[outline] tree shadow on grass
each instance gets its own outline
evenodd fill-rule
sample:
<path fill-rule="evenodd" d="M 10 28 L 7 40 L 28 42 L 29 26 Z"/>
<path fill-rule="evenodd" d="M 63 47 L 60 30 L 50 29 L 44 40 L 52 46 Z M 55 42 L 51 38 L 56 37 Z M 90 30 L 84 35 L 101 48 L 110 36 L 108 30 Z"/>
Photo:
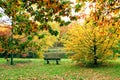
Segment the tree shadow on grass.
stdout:
<path fill-rule="evenodd" d="M 20 67 L 24 67 L 29 65 L 33 62 L 31 60 L 27 59 L 28 60 L 20 59 L 18 60 L 14 60 L 14 64 L 12 65 L 10 65 L 10 62 L 4 63 L 5 64 L 0 64 L 0 71 L 2 68 L 2 70 L 6 69 L 10 69 L 14 68 L 18 67 L 16 68 Z"/>
<path fill-rule="evenodd" d="M 106 61 L 104 62 L 99 62 L 97 63 L 99 64 L 95 65 L 92 63 L 82 64 L 84 63 L 78 63 L 74 65 L 76 66 L 86 68 L 105 68 L 110 67 L 108 68 L 115 67 L 120 67 L 120 62 L 112 61 Z"/>
<path fill-rule="evenodd" d="M 26 65 L 30 65 L 28 64 L 32 63 L 32 61 L 28 59 L 27 60 L 25 59 L 22 59 L 18 60 L 14 60 L 14 66 L 21 67 Z"/>
<path fill-rule="evenodd" d="M 14 60 L 14 64 L 21 63 L 22 64 L 31 63 L 33 61 L 29 60 Z"/>

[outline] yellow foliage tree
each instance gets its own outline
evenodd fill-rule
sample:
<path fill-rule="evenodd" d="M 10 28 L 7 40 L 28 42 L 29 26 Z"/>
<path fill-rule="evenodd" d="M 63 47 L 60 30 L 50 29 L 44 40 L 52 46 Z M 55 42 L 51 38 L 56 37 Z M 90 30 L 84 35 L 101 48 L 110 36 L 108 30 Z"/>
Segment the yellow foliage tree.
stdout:
<path fill-rule="evenodd" d="M 96 64 L 98 63 L 96 62 L 105 60 L 114 56 L 113 52 L 111 48 L 118 42 L 120 30 L 120 5 L 119 0 L 88 0 L 91 2 L 89 2 L 90 4 L 94 3 L 95 5 L 91 10 L 90 14 L 86 16 L 85 21 L 85 22 L 81 27 L 80 24 L 73 24 L 71 29 L 69 30 L 64 38 L 65 46 L 67 50 L 74 52 L 74 53 L 71 57 L 73 60 L 80 61 L 84 62 L 93 61 L 94 65 L 98 65 Z M 76 0 L 77 3 L 81 3 L 82 1 L 84 4 L 84 0 Z M 93 5 L 89 5 L 90 8 Z"/>
<path fill-rule="evenodd" d="M 90 61 L 90 62 L 94 61 L 93 62 L 96 66 L 98 61 L 103 61 L 109 58 L 110 59 L 114 57 L 114 56 L 113 52 L 111 48 L 118 42 L 119 36 L 119 28 L 120 26 L 119 21 L 116 21 L 116 22 L 111 19 L 109 23 L 109 21 L 105 22 L 102 21 L 102 24 L 100 24 L 101 20 L 96 20 L 99 22 L 94 22 L 96 21 L 91 18 L 93 17 L 90 17 L 90 18 L 86 20 L 85 24 L 83 26 L 79 26 L 81 25 L 77 23 L 72 24 L 70 29 L 67 32 L 65 37 L 64 38 L 64 43 L 65 43 L 64 45 L 66 50 L 74 52 L 74 54 L 70 56 L 73 60 L 78 61 L 85 62 L 85 63 Z M 112 21 L 114 22 L 111 22 Z"/>
<path fill-rule="evenodd" d="M 34 36 L 33 39 L 28 45 L 32 43 L 33 45 L 33 47 L 38 55 L 39 55 L 40 58 L 44 57 L 43 56 L 44 51 L 48 49 L 50 47 L 52 47 L 57 38 L 55 37 L 57 36 L 53 36 L 47 31 L 42 31 L 41 33 L 42 35 L 40 36 L 44 38 L 39 39 L 39 37 L 38 36 Z"/>
<path fill-rule="evenodd" d="M 41 59 L 43 56 L 44 50 L 45 52 L 48 48 L 53 46 L 53 44 L 57 41 L 57 37 L 59 36 L 51 35 L 48 30 L 42 30 L 44 31 L 40 31 L 39 30 L 38 35 L 34 35 L 31 41 L 27 44 L 25 49 L 26 51 L 27 52 L 32 51 L 38 54 Z M 49 22 L 49 24 L 53 29 L 54 30 L 59 31 L 59 27 L 58 29 L 59 24 L 55 22 Z"/>

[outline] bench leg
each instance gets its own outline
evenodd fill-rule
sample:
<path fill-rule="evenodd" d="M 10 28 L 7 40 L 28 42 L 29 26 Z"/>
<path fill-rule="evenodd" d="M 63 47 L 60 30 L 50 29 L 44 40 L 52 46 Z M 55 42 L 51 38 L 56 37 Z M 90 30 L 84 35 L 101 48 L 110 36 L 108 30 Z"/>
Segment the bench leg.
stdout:
<path fill-rule="evenodd" d="M 47 60 L 47 64 L 49 64 L 49 60 Z"/>
<path fill-rule="evenodd" d="M 59 63 L 57 59 L 56 62 L 57 66 Z"/>

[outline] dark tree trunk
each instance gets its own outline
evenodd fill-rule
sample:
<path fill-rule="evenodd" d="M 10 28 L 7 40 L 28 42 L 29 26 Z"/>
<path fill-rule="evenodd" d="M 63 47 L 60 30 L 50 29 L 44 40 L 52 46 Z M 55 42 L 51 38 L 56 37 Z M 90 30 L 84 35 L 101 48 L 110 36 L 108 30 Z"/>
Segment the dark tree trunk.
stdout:
<path fill-rule="evenodd" d="M 13 61 L 13 53 L 11 53 L 10 57 L 11 55 L 11 60 L 10 64 L 13 65 L 14 64 Z"/>
<path fill-rule="evenodd" d="M 98 57 L 94 56 L 94 65 L 97 65 L 97 58 Z"/>
<path fill-rule="evenodd" d="M 94 51 L 93 49 L 94 53 L 94 63 L 92 64 L 97 65 L 97 58 L 96 54 L 97 48 L 95 38 L 93 42 L 94 42 Z"/>

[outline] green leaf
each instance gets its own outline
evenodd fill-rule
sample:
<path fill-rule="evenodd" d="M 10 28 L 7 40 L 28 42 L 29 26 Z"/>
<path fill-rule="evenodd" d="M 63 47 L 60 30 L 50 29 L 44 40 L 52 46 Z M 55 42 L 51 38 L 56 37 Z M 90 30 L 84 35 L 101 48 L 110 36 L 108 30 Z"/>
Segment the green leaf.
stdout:
<path fill-rule="evenodd" d="M 56 36 L 60 33 L 58 31 L 54 31 L 54 35 Z"/>
<path fill-rule="evenodd" d="M 42 34 L 37 37 L 40 39 L 46 37 L 44 36 L 46 35 Z"/>
<path fill-rule="evenodd" d="M 31 36 L 32 35 L 28 36 L 28 40 L 32 40 L 34 38 Z"/>
<path fill-rule="evenodd" d="M 66 26 L 68 25 L 72 22 L 69 21 L 65 22 L 65 26 Z"/>
<path fill-rule="evenodd" d="M 77 12 L 81 9 L 82 5 L 83 4 L 77 4 L 75 7 L 75 12 Z"/>
<path fill-rule="evenodd" d="M 20 31 L 17 33 L 20 35 L 22 35 L 22 32 Z"/>
<path fill-rule="evenodd" d="M 2 17 L 2 13 L 0 13 L 0 17 Z"/>

